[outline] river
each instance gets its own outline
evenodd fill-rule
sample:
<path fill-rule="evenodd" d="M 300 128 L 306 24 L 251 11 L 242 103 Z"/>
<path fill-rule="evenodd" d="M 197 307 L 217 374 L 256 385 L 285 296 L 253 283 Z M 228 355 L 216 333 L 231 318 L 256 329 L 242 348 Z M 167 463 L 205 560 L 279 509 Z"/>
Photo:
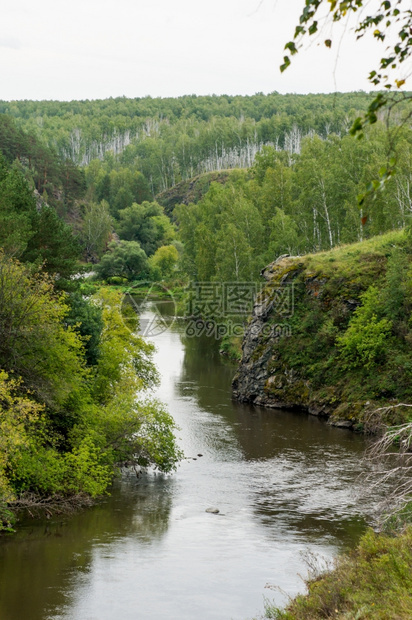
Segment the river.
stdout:
<path fill-rule="evenodd" d="M 362 469 L 363 438 L 347 430 L 332 428 L 321 420 L 303 413 L 254 408 L 231 401 L 230 383 L 235 368 L 220 358 L 217 343 L 211 338 L 187 338 L 183 322 L 177 322 L 152 338 L 156 348 L 155 361 L 163 378 L 155 396 L 165 402 L 180 428 L 178 436 L 186 457 L 174 475 L 126 475 L 114 485 L 111 495 L 95 506 L 72 516 L 23 521 L 16 535 L 0 544 L 0 620 L 247 620 L 263 612 L 264 597 L 281 604 L 305 587 L 300 576 L 306 573 L 305 555 L 309 552 L 328 558 L 355 544 L 364 529 L 374 500 L 365 498 L 358 476 Z M 219 515 L 205 512 L 208 507 L 218 507 Z M 142 317 L 151 318 L 152 309 L 147 306 Z M 167 316 L 168 304 L 159 305 L 160 310 Z"/>

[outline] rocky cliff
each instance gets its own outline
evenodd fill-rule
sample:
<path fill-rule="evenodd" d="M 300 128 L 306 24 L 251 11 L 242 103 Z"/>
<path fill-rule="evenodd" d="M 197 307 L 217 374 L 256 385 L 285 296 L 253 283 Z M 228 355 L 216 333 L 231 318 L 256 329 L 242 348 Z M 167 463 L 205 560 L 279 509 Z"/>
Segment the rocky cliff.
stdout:
<path fill-rule="evenodd" d="M 412 358 L 410 354 L 411 332 L 410 327 L 411 305 L 405 288 L 411 273 L 411 252 L 405 235 L 398 231 L 358 244 L 304 257 L 280 257 L 262 271 L 265 284 L 255 303 L 253 314 L 247 327 L 242 347 L 243 355 L 233 383 L 233 395 L 238 400 L 272 408 L 301 408 L 312 414 L 328 417 L 331 423 L 338 426 L 362 428 L 365 413 L 382 406 L 389 406 L 412 399 Z M 364 308 L 363 315 L 358 309 Z"/>

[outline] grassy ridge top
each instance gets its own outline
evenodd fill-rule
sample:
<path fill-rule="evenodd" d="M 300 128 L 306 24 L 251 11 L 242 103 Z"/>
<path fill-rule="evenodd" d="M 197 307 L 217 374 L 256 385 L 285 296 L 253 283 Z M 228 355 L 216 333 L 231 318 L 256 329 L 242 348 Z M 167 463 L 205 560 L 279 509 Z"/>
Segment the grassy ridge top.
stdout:
<path fill-rule="evenodd" d="M 294 306 L 291 314 L 286 320 L 277 304 L 269 312 L 267 323 L 274 326 L 287 322 L 290 335 L 279 338 L 266 329 L 253 344 L 254 350 L 251 359 L 258 369 L 265 363 L 266 381 L 261 403 L 282 403 L 304 407 L 321 415 L 330 416 L 333 422 L 346 421 L 361 430 L 367 415 L 378 407 L 392 405 L 399 402 L 412 402 L 412 361 L 410 353 L 412 338 L 412 247 L 410 237 L 405 231 L 394 231 L 356 244 L 336 248 L 330 251 L 298 257 L 284 258 L 268 266 L 264 274 L 268 281 L 263 293 L 265 300 L 275 299 L 279 284 L 293 284 Z M 388 422 L 403 422 L 409 414 L 399 409 L 387 411 Z"/>

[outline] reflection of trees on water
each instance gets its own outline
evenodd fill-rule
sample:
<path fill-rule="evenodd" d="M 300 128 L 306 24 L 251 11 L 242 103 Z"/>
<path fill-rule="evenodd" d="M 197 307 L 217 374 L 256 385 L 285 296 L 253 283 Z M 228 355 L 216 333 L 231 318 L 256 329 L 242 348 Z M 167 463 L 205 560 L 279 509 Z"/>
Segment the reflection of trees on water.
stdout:
<path fill-rule="evenodd" d="M 364 442 L 362 438 L 349 431 L 331 427 L 322 420 L 299 411 L 270 410 L 239 405 L 237 411 L 236 435 L 248 462 L 250 497 L 254 513 L 265 528 L 269 537 L 278 536 L 281 530 L 287 536 L 292 535 L 316 542 L 327 539 L 344 544 L 349 543 L 358 537 L 365 526 L 364 515 L 372 511 L 372 499 L 361 501 L 363 486 L 359 479 L 363 466 L 362 461 Z"/>
<path fill-rule="evenodd" d="M 361 505 L 355 495 L 361 488 L 358 476 L 361 471 L 364 440 L 350 431 L 330 427 L 323 420 L 300 411 L 269 410 L 232 401 L 230 388 L 234 367 L 224 361 L 219 354 L 219 343 L 205 336 L 191 338 L 184 335 L 184 323 L 176 322 L 171 329 L 179 335 L 185 350 L 181 375 L 175 387 L 179 397 L 190 397 L 198 406 L 200 411 L 194 411 L 197 431 L 211 436 L 206 443 L 222 453 L 222 462 L 226 459 L 224 453 L 236 449 L 239 465 L 233 463 L 233 476 L 243 478 L 239 487 L 247 494 L 257 523 L 262 525 L 266 536 L 273 540 L 280 535 L 298 537 L 306 544 L 309 539 L 314 542 L 327 541 L 345 543 L 356 539 L 364 527 L 363 515 L 371 506 Z M 163 305 L 163 312 L 167 315 L 168 307 Z"/>
<path fill-rule="evenodd" d="M 173 479 L 159 475 L 151 478 L 124 478 L 116 483 L 111 496 L 92 508 L 69 517 L 57 516 L 31 524 L 27 521 L 11 539 L 3 541 L 0 547 L 0 619 L 19 620 L 26 618 L 33 620 L 42 620 L 63 607 L 70 606 L 72 594 L 76 594 L 79 583 L 87 588 L 88 575 L 93 573 L 95 553 L 111 555 L 116 553 L 116 546 L 125 542 L 132 542 L 138 554 L 139 545 L 158 545 L 168 528 L 171 508 L 171 494 L 168 489 Z"/>
<path fill-rule="evenodd" d="M 365 495 L 364 485 L 359 477 L 365 466 L 362 460 L 364 449 L 364 439 L 349 431 L 331 427 L 322 420 L 298 411 L 269 410 L 239 406 L 237 411 L 239 424 L 235 426 L 238 439 L 248 463 L 249 471 L 251 505 L 260 522 L 267 530 L 268 537 L 278 536 L 279 531 L 284 531 L 285 536 L 293 535 L 318 542 L 324 539 L 343 544 L 349 544 L 360 535 L 365 526 L 364 516 L 372 514 L 375 498 Z"/>
<path fill-rule="evenodd" d="M 158 474 L 145 475 L 137 481 L 133 474 L 122 479 L 121 484 L 122 491 L 118 498 L 119 509 L 122 513 L 126 497 L 128 502 L 135 501 L 133 513 L 123 536 L 134 536 L 140 542 L 154 544 L 160 540 L 168 530 L 170 514 L 172 506 L 172 496 L 171 489 L 176 481 L 171 477 Z"/>
<path fill-rule="evenodd" d="M 219 353 L 219 342 L 214 339 L 203 336 L 190 338 L 182 334 L 181 340 L 185 350 L 181 379 L 177 387 L 181 396 L 194 395 L 201 408 L 213 412 L 220 411 L 231 402 L 231 383 L 235 370 L 234 366 L 223 362 Z M 185 391 L 192 383 L 196 390 L 192 393 Z"/>
<path fill-rule="evenodd" d="M 282 531 L 287 536 L 302 537 L 302 541 L 338 541 L 343 545 L 358 538 L 365 526 L 363 515 L 371 506 L 360 506 L 355 496 L 361 488 L 358 477 L 362 469 L 361 463 L 364 447 L 363 439 L 349 431 L 331 427 L 323 420 L 298 410 L 291 411 L 266 409 L 231 401 L 230 386 L 234 368 L 223 363 L 216 345 L 207 338 L 190 338 L 181 336 L 185 351 L 182 376 L 178 388 L 180 396 L 193 396 L 201 408 L 218 416 L 230 430 L 231 442 L 236 444 L 246 462 L 239 466 L 238 475 L 247 477 L 244 483 L 254 513 L 270 538 L 277 538 Z"/>

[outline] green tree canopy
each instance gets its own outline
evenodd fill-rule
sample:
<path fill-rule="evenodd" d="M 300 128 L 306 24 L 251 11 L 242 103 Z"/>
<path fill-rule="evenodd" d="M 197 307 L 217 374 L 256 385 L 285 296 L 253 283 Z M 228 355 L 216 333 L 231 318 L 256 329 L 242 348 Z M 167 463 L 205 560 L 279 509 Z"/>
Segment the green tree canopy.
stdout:
<path fill-rule="evenodd" d="M 23 175 L 14 165 L 8 165 L 0 153 L 0 245 L 6 254 L 17 257 L 22 261 L 32 263 L 42 268 L 45 272 L 56 275 L 62 280 L 67 279 L 75 272 L 80 252 L 80 245 L 73 233 L 72 228 L 61 219 L 54 208 L 41 202 L 37 205 L 33 192 Z"/>
<path fill-rule="evenodd" d="M 42 205 L 41 209 L 37 211 L 33 223 L 34 233 L 29 240 L 26 249 L 21 256 L 21 261 L 34 263 L 42 266 L 43 270 L 48 273 L 57 275 L 59 279 L 67 280 L 76 272 L 79 256 L 80 258 L 80 244 L 78 240 L 74 235 L 71 227 L 62 220 L 57 214 L 54 208 L 48 205 Z"/>
<path fill-rule="evenodd" d="M 358 18 L 355 29 L 356 38 L 360 39 L 368 33 L 379 42 L 387 43 L 383 58 L 377 51 L 378 61 L 367 77 L 373 86 L 380 86 L 384 89 L 377 93 L 369 103 L 366 112 L 354 120 L 350 133 L 359 137 L 363 137 L 366 125 L 378 122 L 378 112 L 386 109 L 390 128 L 390 116 L 394 108 L 398 109 L 404 121 L 410 118 L 411 93 L 400 91 L 411 74 L 406 64 L 412 54 L 412 11 L 409 0 L 381 0 L 370 2 L 363 0 L 305 0 L 304 8 L 295 29 L 294 38 L 285 45 L 286 55 L 280 68 L 283 72 L 291 63 L 290 57 L 297 53 L 303 38 L 321 32 L 321 23 L 325 26 L 322 10 L 327 7 L 330 11 L 325 23 L 339 22 L 350 18 L 351 14 L 358 14 Z M 382 189 L 396 169 L 396 158 L 394 150 L 393 136 L 391 131 L 386 155 L 387 165 L 381 165 L 378 176 L 370 182 L 358 197 L 358 203 L 362 206 L 368 196 L 375 196 L 376 191 Z M 328 35 L 324 42 L 326 48 L 331 48 L 333 41 Z M 398 117 L 394 125 L 400 125 Z"/>
<path fill-rule="evenodd" d="M 106 247 L 111 235 L 113 221 L 109 211 L 109 204 L 105 199 L 98 203 L 91 202 L 85 204 L 82 224 L 82 238 L 87 260 L 95 263 L 102 255 Z"/>
<path fill-rule="evenodd" d="M 128 241 L 135 241 L 139 242 L 147 255 L 150 256 L 161 246 L 170 244 L 175 235 L 173 226 L 168 218 L 164 213 L 164 209 L 157 202 L 146 202 L 141 204 L 133 203 L 131 206 L 119 211 L 119 219 L 116 225 L 116 229 L 121 239 Z"/>
<path fill-rule="evenodd" d="M 166 245 L 158 248 L 152 257 L 150 257 L 149 262 L 152 272 L 152 276 L 156 279 L 161 279 L 170 277 L 177 264 L 179 257 L 178 249 L 173 245 Z"/>
<path fill-rule="evenodd" d="M 34 391 L 40 401 L 54 407 L 60 408 L 74 392 L 82 392 L 85 373 L 82 359 L 83 353 L 83 343 L 72 328 L 64 326 L 64 319 L 69 310 L 62 295 L 57 295 L 53 289 L 53 280 L 45 274 L 38 274 L 33 277 L 29 268 L 0 253 L 0 367 L 7 372 L 22 378 L 26 386 Z"/>
<path fill-rule="evenodd" d="M 369 75 L 369 81 L 374 85 L 380 85 L 386 89 L 386 94 L 382 92 L 377 94 L 369 106 L 363 122 L 359 118 L 354 122 L 353 132 L 361 131 L 365 122 L 376 123 L 378 109 L 396 103 L 401 99 L 390 97 L 389 93 L 394 89 L 400 89 L 405 83 L 408 76 L 406 71 L 401 73 L 403 65 L 410 57 L 412 53 L 412 10 L 409 3 L 404 0 L 386 0 L 370 3 L 363 0 L 305 0 L 305 5 L 294 32 L 294 40 L 287 43 L 285 48 L 292 56 L 298 52 L 295 41 L 299 44 L 305 35 L 313 35 L 319 32 L 321 16 L 321 11 L 325 6 L 329 8 L 329 21 L 336 22 L 346 19 L 353 13 L 360 13 L 363 8 L 367 9 L 360 14 L 355 30 L 356 38 L 362 38 L 368 31 L 378 41 L 382 42 L 389 41 L 389 45 L 385 51 L 385 56 L 379 60 L 379 65 L 372 69 Z M 290 58 L 287 54 L 280 69 L 284 71 L 290 64 Z M 332 40 L 328 37 L 324 42 L 327 48 L 332 48 Z M 409 100 L 411 95 L 406 95 Z"/>
<path fill-rule="evenodd" d="M 0 151 L 0 246 L 9 254 L 15 256 L 20 257 L 27 247 L 29 241 L 34 234 L 35 222 L 37 216 L 36 211 L 36 205 L 33 193 L 23 176 L 17 169 L 8 165 Z"/>
<path fill-rule="evenodd" d="M 110 242 L 108 251 L 102 258 L 95 268 L 97 275 L 104 280 L 115 276 L 126 277 L 129 281 L 137 279 L 146 279 L 149 275 L 149 267 L 146 253 L 137 241 L 130 241 L 122 240 L 119 242 Z"/>

